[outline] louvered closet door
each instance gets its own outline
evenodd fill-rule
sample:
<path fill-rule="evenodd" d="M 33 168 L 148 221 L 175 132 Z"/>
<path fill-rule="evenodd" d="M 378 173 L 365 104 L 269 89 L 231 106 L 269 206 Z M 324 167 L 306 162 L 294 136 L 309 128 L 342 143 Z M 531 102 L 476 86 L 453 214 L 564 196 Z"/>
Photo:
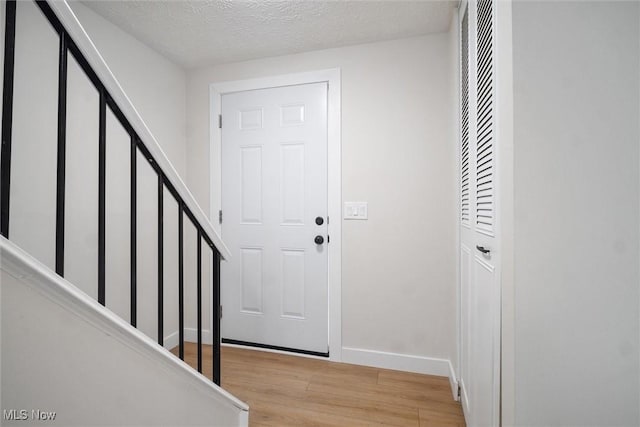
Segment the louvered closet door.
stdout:
<path fill-rule="evenodd" d="M 498 226 L 496 212 L 496 138 L 495 127 L 496 113 L 495 90 L 495 16 L 493 0 L 480 0 L 471 2 L 461 9 L 460 22 L 461 49 L 459 170 L 460 174 L 460 281 L 461 311 L 460 376 L 461 398 L 468 426 L 495 426 L 499 425 L 500 312 Z"/>

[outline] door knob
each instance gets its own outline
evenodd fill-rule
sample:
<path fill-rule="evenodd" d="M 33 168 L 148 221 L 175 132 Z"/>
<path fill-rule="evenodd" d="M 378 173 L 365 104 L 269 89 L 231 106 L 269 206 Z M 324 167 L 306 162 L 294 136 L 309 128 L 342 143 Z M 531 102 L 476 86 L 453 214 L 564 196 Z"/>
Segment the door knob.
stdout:
<path fill-rule="evenodd" d="M 478 246 L 477 244 L 476 249 L 479 251 L 484 254 L 488 254 L 490 253 L 490 249 L 486 248 L 482 246 Z"/>
<path fill-rule="evenodd" d="M 319 226 L 321 226 L 324 222 L 323 218 L 320 216 L 319 216 L 315 218 L 315 223 Z"/>
<path fill-rule="evenodd" d="M 317 235 L 314 240 L 314 242 L 318 245 L 320 245 L 324 243 L 324 239 L 323 236 L 319 235 Z"/>

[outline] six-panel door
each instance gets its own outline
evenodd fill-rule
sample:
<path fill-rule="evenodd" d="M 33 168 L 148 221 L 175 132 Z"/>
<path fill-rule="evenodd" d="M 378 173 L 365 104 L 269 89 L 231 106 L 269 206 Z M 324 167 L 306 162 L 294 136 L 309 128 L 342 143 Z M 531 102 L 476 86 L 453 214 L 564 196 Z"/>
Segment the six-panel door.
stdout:
<path fill-rule="evenodd" d="M 222 265 L 222 300 L 223 304 L 222 337 L 229 340 L 328 354 L 327 210 L 327 83 L 302 85 L 240 92 L 222 96 L 222 206 L 223 213 L 222 236 L 232 253 L 232 258 Z"/>

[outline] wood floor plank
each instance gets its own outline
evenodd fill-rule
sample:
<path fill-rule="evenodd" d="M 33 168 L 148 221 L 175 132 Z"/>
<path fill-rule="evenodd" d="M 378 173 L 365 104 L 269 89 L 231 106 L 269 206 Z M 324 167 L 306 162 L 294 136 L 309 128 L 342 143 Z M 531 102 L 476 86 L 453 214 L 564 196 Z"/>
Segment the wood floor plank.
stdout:
<path fill-rule="evenodd" d="M 423 390 L 427 388 L 431 390 L 450 391 L 451 387 L 448 378 L 429 375 L 415 375 L 414 373 L 386 370 L 380 370 L 378 377 L 378 384 L 389 386 L 396 386 L 404 388 L 409 388 L 419 390 Z"/>
<path fill-rule="evenodd" d="M 364 401 L 353 397 L 335 396 L 324 393 L 317 393 L 309 390 L 306 395 L 310 401 L 323 405 L 314 407 L 319 411 L 338 413 L 355 418 L 383 423 L 390 425 L 415 426 L 419 426 L 419 413 L 417 408 L 408 408 L 380 402 Z"/>
<path fill-rule="evenodd" d="M 344 396 L 358 396 L 359 399 L 386 402 L 390 402 L 402 406 L 407 406 L 421 408 L 428 408 L 434 405 L 441 405 L 445 406 L 458 405 L 453 399 L 450 391 L 431 390 L 426 388 L 423 390 L 418 390 L 393 386 L 392 387 L 380 385 L 373 387 L 355 382 L 347 382 L 336 380 L 319 375 L 315 375 L 310 381 L 309 390 L 313 391 L 329 393 Z"/>
<path fill-rule="evenodd" d="M 312 393 L 289 396 L 288 400 L 281 395 L 273 394 L 266 394 L 260 397 L 248 397 L 252 412 L 260 409 L 253 403 L 258 402 L 267 405 L 281 405 L 284 401 L 288 402 L 287 406 L 310 412 L 320 416 L 337 416 L 354 420 L 360 423 L 367 423 L 389 425 L 412 426 L 419 427 L 419 415 L 416 409 L 410 410 L 403 408 L 385 408 L 380 405 L 375 406 L 369 405 L 364 405 L 360 402 L 353 400 L 349 401 L 329 399 L 324 396 L 319 396 Z M 254 419 L 253 414 L 250 419 Z"/>
<path fill-rule="evenodd" d="M 419 408 L 421 418 L 435 418 L 437 417 L 445 419 L 453 419 L 457 420 L 463 418 L 460 404 L 456 402 L 452 405 L 439 405 L 436 407 L 432 406 L 424 408 Z"/>
<path fill-rule="evenodd" d="M 319 394 L 314 392 L 301 392 L 294 390 L 277 389 L 279 387 L 259 382 L 238 381 L 233 378 L 226 381 L 223 378 L 223 386 L 232 393 L 241 395 L 250 403 L 256 401 L 267 403 L 280 404 L 284 401 L 297 408 L 324 414 L 332 414 L 363 421 L 393 425 L 414 426 L 419 427 L 419 414 L 416 408 L 407 408 L 376 402 L 367 402 L 352 398 L 339 397 L 324 393 Z"/>
<path fill-rule="evenodd" d="M 445 427 L 465 426 L 460 404 L 452 399 L 448 378 L 415 374 L 332 362 L 296 356 L 224 346 L 222 350 L 221 368 L 222 386 L 250 406 L 249 420 L 251 427 L 298 426 L 356 427 L 360 426 Z M 194 367 L 197 362 L 197 349 L 195 344 L 185 343 L 185 362 Z M 203 366 L 210 377 L 211 367 L 211 346 L 203 346 Z"/>
<path fill-rule="evenodd" d="M 307 409 L 272 403 L 259 400 L 253 403 L 254 414 L 250 416 L 250 424 L 252 425 L 253 421 L 271 426 L 302 426 L 335 427 L 342 427 L 347 426 L 354 427 L 377 426 L 384 426 L 385 424 L 332 414 L 320 413 Z"/>
<path fill-rule="evenodd" d="M 312 376 L 312 373 L 293 369 L 288 369 L 284 366 L 275 368 L 275 367 L 262 366 L 258 364 L 252 365 L 228 361 L 221 363 L 225 370 L 221 372 L 223 380 L 226 378 L 235 378 L 237 379 L 250 378 L 256 381 L 272 381 L 274 378 L 285 379 L 307 384 Z"/>

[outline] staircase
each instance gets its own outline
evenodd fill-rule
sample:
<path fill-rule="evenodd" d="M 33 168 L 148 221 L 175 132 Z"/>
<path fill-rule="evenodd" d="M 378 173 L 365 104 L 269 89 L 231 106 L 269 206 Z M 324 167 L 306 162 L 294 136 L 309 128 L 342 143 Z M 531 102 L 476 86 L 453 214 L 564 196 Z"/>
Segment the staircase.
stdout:
<path fill-rule="evenodd" d="M 2 5 L 5 13 L 1 151 L 0 159 L 0 275 L 2 359 L 1 394 L 3 425 L 47 422 L 62 425 L 248 425 L 248 406 L 220 388 L 220 263 L 230 253 L 107 66 L 66 1 L 6 2 Z M 198 344 L 198 371 L 183 363 L 185 339 Z M 202 376 L 202 346 L 207 342 L 213 346 L 212 379 Z M 176 344 L 179 358 L 167 351 Z"/>

